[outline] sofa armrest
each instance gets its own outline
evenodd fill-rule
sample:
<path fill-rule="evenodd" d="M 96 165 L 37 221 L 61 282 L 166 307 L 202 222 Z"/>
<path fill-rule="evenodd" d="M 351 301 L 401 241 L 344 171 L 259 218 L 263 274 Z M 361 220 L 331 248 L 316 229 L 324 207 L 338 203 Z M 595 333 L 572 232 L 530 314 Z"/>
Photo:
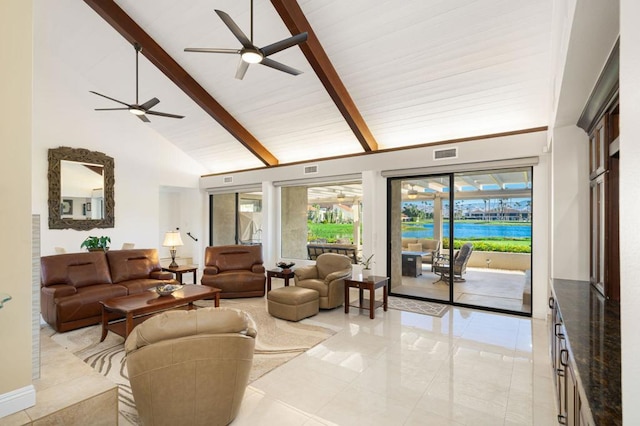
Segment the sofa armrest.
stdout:
<path fill-rule="evenodd" d="M 260 273 L 264 274 L 265 273 L 265 269 L 263 264 L 255 264 L 253 265 L 252 265 L 251 269 L 253 273 Z"/>
<path fill-rule="evenodd" d="M 169 280 L 173 279 L 173 273 L 166 271 L 152 271 L 150 274 L 150 278 L 160 280 Z"/>
<path fill-rule="evenodd" d="M 318 277 L 316 265 L 309 265 L 307 266 L 299 267 L 294 270 L 294 277 L 296 281 L 300 280 L 313 279 Z"/>
<path fill-rule="evenodd" d="M 72 285 L 60 284 L 52 285 L 44 287 L 41 287 L 42 293 L 52 298 L 52 300 L 59 297 L 64 297 L 72 295 L 77 293 L 77 289 Z"/>
<path fill-rule="evenodd" d="M 206 275 L 215 275 L 219 273 L 220 272 L 218 267 L 214 266 L 205 266 L 205 267 L 203 270 L 203 274 Z"/>
<path fill-rule="evenodd" d="M 343 279 L 348 277 L 352 275 L 352 270 L 353 269 L 349 268 L 348 269 L 338 270 L 340 271 L 335 271 L 329 274 L 325 277 L 325 283 L 329 284 L 331 282 L 339 279 Z"/>

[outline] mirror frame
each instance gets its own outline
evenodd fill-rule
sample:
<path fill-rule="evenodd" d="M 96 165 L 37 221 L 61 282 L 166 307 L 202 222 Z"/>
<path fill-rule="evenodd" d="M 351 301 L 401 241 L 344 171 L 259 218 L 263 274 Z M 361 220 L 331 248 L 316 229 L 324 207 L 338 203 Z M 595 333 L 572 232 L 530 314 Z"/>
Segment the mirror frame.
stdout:
<path fill-rule="evenodd" d="M 113 228 L 115 223 L 114 210 L 115 203 L 114 196 L 114 159 L 103 153 L 80 148 L 60 147 L 49 149 L 48 154 L 48 180 L 49 188 L 48 201 L 49 229 L 63 229 L 86 230 L 97 228 Z M 104 169 L 104 218 L 80 220 L 61 217 L 61 160 L 102 165 Z"/>

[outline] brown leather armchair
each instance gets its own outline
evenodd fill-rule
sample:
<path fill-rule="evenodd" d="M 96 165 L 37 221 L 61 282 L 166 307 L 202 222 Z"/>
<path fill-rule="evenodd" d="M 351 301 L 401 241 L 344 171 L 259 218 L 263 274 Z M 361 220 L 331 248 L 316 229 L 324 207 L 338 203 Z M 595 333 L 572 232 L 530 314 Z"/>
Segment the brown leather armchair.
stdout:
<path fill-rule="evenodd" d="M 226 425 L 232 422 L 239 412 L 251 370 L 255 344 L 256 328 L 252 320 L 245 312 L 228 308 L 203 308 L 190 311 L 169 311 L 149 319 L 135 328 L 125 342 L 126 361 L 131 387 L 137 410 L 144 425 Z"/>
<path fill-rule="evenodd" d="M 346 255 L 331 253 L 323 253 L 317 257 L 316 265 L 311 265 L 298 268 L 294 270 L 294 280 L 296 286 L 307 288 L 315 290 L 319 293 L 319 307 L 322 309 L 331 309 L 343 305 L 344 301 L 344 279 L 351 276 L 352 272 L 352 266 L 351 259 Z"/>
<path fill-rule="evenodd" d="M 205 264 L 201 284 L 221 289 L 220 298 L 253 297 L 264 297 L 266 278 L 262 255 L 262 245 L 228 245 L 226 246 L 210 246 L 205 249 Z"/>

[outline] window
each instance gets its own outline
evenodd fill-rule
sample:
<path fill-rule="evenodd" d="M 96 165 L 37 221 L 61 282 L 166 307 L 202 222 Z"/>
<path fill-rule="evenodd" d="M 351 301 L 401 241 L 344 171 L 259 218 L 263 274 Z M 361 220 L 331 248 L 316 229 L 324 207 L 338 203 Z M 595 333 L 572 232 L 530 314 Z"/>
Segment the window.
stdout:
<path fill-rule="evenodd" d="M 292 259 L 310 259 L 309 245 L 318 246 L 326 246 L 327 251 L 341 245 L 353 247 L 356 252 L 360 245 L 361 225 L 361 200 L 362 188 L 360 183 L 332 183 L 301 186 L 286 186 L 281 188 L 282 213 L 281 224 L 281 257 Z"/>

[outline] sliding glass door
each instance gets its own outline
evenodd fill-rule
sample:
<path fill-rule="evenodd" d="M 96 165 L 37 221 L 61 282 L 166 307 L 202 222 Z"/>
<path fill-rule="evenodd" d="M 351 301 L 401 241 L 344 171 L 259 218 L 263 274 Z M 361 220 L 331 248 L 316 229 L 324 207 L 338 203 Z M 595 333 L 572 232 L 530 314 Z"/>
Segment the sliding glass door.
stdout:
<path fill-rule="evenodd" d="M 237 193 L 215 194 L 210 196 L 210 245 L 225 245 L 242 244 L 246 245 L 261 244 L 262 240 L 262 192 L 239 192 Z"/>
<path fill-rule="evenodd" d="M 438 263 L 449 254 L 445 243 L 450 239 L 449 212 L 451 203 L 450 181 L 451 175 L 428 176 L 430 177 L 397 179 L 391 180 L 389 193 L 390 219 L 389 237 L 390 247 L 388 263 L 391 267 L 391 292 L 395 294 L 440 301 L 451 301 L 451 293 L 448 281 L 437 267 Z"/>
<path fill-rule="evenodd" d="M 395 295 L 523 314 L 531 314 L 532 168 L 525 167 L 514 169 L 503 169 L 389 179 L 388 187 L 389 223 L 388 227 L 389 255 L 388 263 L 391 280 L 391 293 Z"/>

